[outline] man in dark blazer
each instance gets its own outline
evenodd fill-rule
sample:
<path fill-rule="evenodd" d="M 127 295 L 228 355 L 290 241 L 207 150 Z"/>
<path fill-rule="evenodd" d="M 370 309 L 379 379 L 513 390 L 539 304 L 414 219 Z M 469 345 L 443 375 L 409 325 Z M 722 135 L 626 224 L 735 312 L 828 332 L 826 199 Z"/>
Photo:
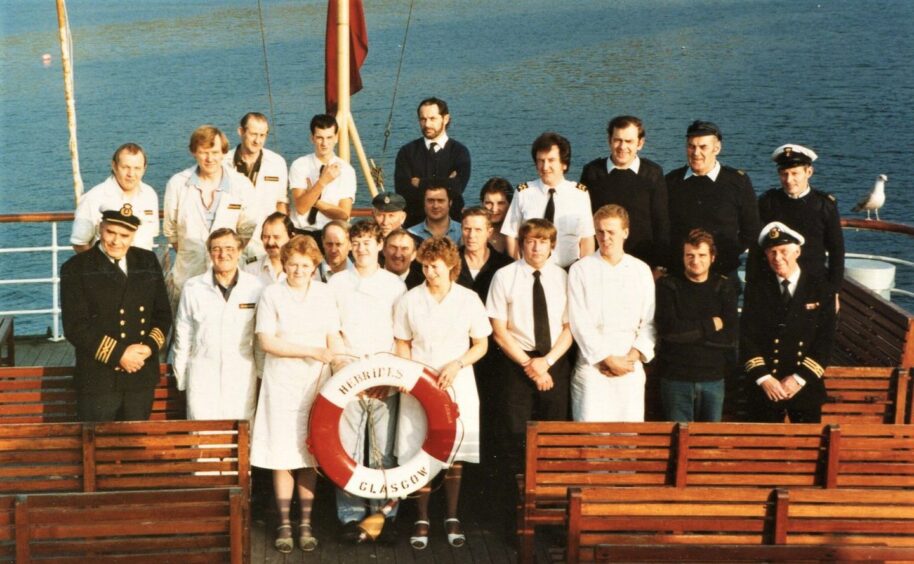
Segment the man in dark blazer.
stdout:
<path fill-rule="evenodd" d="M 83 421 L 147 420 L 151 412 L 154 391 L 159 377 L 159 355 L 172 322 L 172 318 L 162 270 L 154 252 L 130 246 L 140 221 L 128 203 L 119 209 L 103 211 L 99 241 L 92 248 L 69 259 L 61 268 L 61 309 L 65 336 L 75 348 L 78 418 Z"/>
<path fill-rule="evenodd" d="M 804 241 L 803 236 L 780 222 L 771 222 L 763 228 L 758 242 L 764 251 L 770 269 L 747 283 L 741 327 L 740 354 L 749 381 L 751 419 L 761 422 L 781 422 L 786 414 L 792 422 L 820 422 L 822 405 L 827 397 L 822 375 L 828 364 L 835 333 L 836 323 L 833 288 L 821 275 L 801 270 L 798 261 Z"/>
<path fill-rule="evenodd" d="M 464 204 L 463 193 L 467 185 L 471 171 L 470 153 L 464 145 L 448 137 L 447 130 L 450 120 L 448 105 L 444 100 L 432 97 L 421 101 L 417 109 L 417 114 L 422 136 L 401 147 L 395 160 L 395 191 L 405 198 L 407 217 L 404 225 L 412 226 L 425 221 L 424 202 L 424 190 L 430 186 L 446 187 L 451 197 L 450 218 L 459 221 Z"/>

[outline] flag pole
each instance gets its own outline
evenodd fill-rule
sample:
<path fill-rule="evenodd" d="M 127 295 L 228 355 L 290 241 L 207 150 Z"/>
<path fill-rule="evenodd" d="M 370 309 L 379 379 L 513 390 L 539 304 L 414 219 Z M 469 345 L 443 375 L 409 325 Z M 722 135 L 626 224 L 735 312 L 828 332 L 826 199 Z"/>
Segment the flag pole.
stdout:
<path fill-rule="evenodd" d="M 349 120 L 351 116 L 350 107 L 350 43 L 349 0 L 337 0 L 337 71 L 338 105 L 336 118 L 338 123 L 339 139 L 338 149 L 340 158 L 348 162 L 350 161 L 349 130 Z"/>
<path fill-rule="evenodd" d="M 71 157 L 71 164 L 73 176 L 74 198 L 77 205 L 83 193 L 83 184 L 80 171 L 77 140 L 75 103 L 72 62 L 70 56 L 72 48 L 65 0 L 56 0 L 59 30 L 59 40 L 61 47 L 61 58 L 64 81 L 65 98 L 69 135 L 69 150 Z"/>

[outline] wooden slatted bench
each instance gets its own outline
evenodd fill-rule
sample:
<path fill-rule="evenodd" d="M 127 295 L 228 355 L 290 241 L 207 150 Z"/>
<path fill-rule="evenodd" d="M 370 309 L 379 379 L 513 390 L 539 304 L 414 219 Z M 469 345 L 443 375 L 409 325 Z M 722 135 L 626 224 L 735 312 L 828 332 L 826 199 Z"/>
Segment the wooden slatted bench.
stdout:
<path fill-rule="evenodd" d="M 899 367 L 908 368 L 914 367 L 914 317 L 903 309 L 868 289 L 852 279 L 845 278 L 840 293 L 841 306 L 838 317 L 835 345 L 833 352 L 833 362 L 850 365 Z"/>
<path fill-rule="evenodd" d="M 13 533 L 15 561 L 19 564 L 33 562 L 122 562 L 160 564 L 164 562 L 224 563 L 242 564 L 244 557 L 244 508 L 246 501 L 240 488 L 138 491 L 72 494 L 42 494 L 6 496 L 0 508 L 6 515 L 7 526 L 0 535 L 0 559 L 11 561 L 9 531 Z"/>
<path fill-rule="evenodd" d="M 710 487 L 717 488 L 828 487 L 902 488 L 914 486 L 914 425 L 706 423 L 596 423 L 530 422 L 527 429 L 527 460 L 518 515 L 518 529 L 521 562 L 532 562 L 536 526 L 565 524 L 568 489 L 574 487 L 599 487 L 611 489 L 627 486 L 663 486 L 675 488 Z"/>
<path fill-rule="evenodd" d="M 14 318 L 10 316 L 0 316 L 0 366 L 15 366 L 15 361 Z"/>
<path fill-rule="evenodd" d="M 883 423 L 902 424 L 908 420 L 907 408 L 911 382 L 910 369 L 894 367 L 858 367 L 830 366 L 825 373 L 825 381 L 827 397 L 826 402 L 823 406 L 823 422 L 854 423 Z"/>
<path fill-rule="evenodd" d="M 73 379 L 74 367 L 1 367 L 0 372 L 0 424 L 15 423 L 66 422 L 77 420 L 76 395 Z M 170 366 L 163 363 L 160 367 L 160 379 L 155 392 L 151 419 L 181 420 L 186 418 L 186 400 L 183 393 L 177 390 L 176 380 L 171 374 Z"/>
<path fill-rule="evenodd" d="M 569 504 L 567 561 L 573 563 L 584 561 L 798 561 L 911 560 L 914 556 L 914 492 L 903 490 L 814 489 L 804 488 L 775 489 L 727 488 L 615 488 L 576 488 L 569 492 Z"/>

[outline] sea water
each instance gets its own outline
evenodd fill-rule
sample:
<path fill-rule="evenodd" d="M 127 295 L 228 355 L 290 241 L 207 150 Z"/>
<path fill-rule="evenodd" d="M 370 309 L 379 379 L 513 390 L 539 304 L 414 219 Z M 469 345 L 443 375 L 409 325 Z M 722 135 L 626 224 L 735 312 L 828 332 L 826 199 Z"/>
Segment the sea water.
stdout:
<path fill-rule="evenodd" d="M 370 51 L 362 73 L 365 89 L 352 98 L 353 113 L 367 153 L 382 166 L 391 189 L 396 148 L 419 135 L 415 114 L 417 101 L 432 94 L 448 101 L 451 111 L 450 135 L 469 146 L 473 165 L 466 201 L 475 204 L 483 181 L 497 174 L 517 183 L 536 178 L 529 146 L 538 133 L 554 129 L 570 139 L 574 152 L 568 176 L 576 180 L 584 163 L 607 153 L 605 129 L 608 118 L 625 112 L 643 117 L 648 135 L 642 155 L 670 170 L 685 164 L 684 130 L 694 118 L 715 121 L 724 133 L 720 162 L 747 171 L 758 193 L 778 185 L 771 150 L 787 141 L 807 145 L 819 153 L 813 187 L 833 193 L 844 216 L 881 173 L 889 176 L 883 219 L 913 223 L 914 95 L 914 3 L 906 1 L 688 0 L 518 0 L 414 2 L 387 148 L 383 149 L 410 0 L 367 0 L 365 5 Z M 68 0 L 74 59 L 80 165 L 86 190 L 106 178 L 113 149 L 127 141 L 139 142 L 150 154 L 145 181 L 162 194 L 168 177 L 194 163 L 186 148 L 191 130 L 203 123 L 216 124 L 236 143 L 237 120 L 248 110 L 270 114 L 275 122 L 267 145 L 291 160 L 312 151 L 307 128 L 312 115 L 323 111 L 325 1 L 262 0 L 263 34 L 256 0 L 142 0 Z M 0 0 L 0 214 L 74 209 L 74 199 L 54 2 Z M 848 250 L 913 258 L 912 239 L 846 231 Z M 50 277 L 48 253 L 0 254 L 0 279 Z M 51 306 L 50 286 L 0 286 L 0 310 Z M 49 245 L 48 226 L 13 226 L 0 224 L 0 247 Z M 49 316 L 17 318 L 18 333 L 44 333 Z M 914 272 L 899 270 L 898 284 L 914 291 Z M 357 206 L 368 206 L 369 195 L 360 177 Z M 57 240 L 67 247 L 70 225 L 63 223 Z"/>

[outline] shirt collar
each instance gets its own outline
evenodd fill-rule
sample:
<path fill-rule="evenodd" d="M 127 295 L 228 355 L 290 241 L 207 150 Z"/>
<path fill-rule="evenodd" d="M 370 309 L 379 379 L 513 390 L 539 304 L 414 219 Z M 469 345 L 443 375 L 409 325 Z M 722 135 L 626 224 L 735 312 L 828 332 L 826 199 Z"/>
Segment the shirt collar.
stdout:
<path fill-rule="evenodd" d="M 242 158 L 243 149 L 240 143 L 236 148 L 233 156 L 232 163 L 236 171 L 245 176 L 254 184 L 261 168 L 264 154 L 262 149 L 253 165 L 248 170 L 248 166 Z"/>
<path fill-rule="evenodd" d="M 636 174 L 639 173 L 641 161 L 639 156 L 636 156 L 628 168 L 624 168 L 616 166 L 610 155 L 607 159 L 606 169 L 607 167 L 607 173 L 611 173 L 614 169 L 625 170 L 630 170 Z"/>
<path fill-rule="evenodd" d="M 788 286 L 791 296 L 795 295 L 796 290 L 801 271 L 798 267 L 790 276 L 785 279 L 789 282 L 789 286 Z M 780 287 L 785 278 L 776 275 L 777 280 Z"/>
<path fill-rule="evenodd" d="M 222 168 L 222 175 L 217 191 L 226 191 L 229 187 L 229 174 L 227 166 L 223 163 Z M 198 167 L 195 166 L 187 182 L 187 185 L 199 188 L 202 182 L 198 174 Z"/>
<path fill-rule="evenodd" d="M 430 139 L 423 137 L 423 139 L 426 149 L 429 150 L 432 142 L 438 143 L 439 150 L 444 147 L 447 143 L 449 138 L 448 137 L 446 131 L 438 137 L 434 139 Z"/>
<path fill-rule="evenodd" d="M 721 170 L 721 165 L 719 161 L 717 161 L 711 171 L 706 175 L 712 182 L 716 182 L 716 180 Z M 691 168 L 688 168 L 683 179 L 686 180 L 693 176 L 698 176 L 693 172 Z"/>
<path fill-rule="evenodd" d="M 236 268 L 236 270 L 232 280 L 229 285 L 224 287 L 220 284 L 216 278 L 215 272 L 211 269 L 211 279 L 214 286 L 219 289 L 223 296 L 227 301 L 232 291 L 238 283 L 240 269 Z"/>
<path fill-rule="evenodd" d="M 807 185 L 807 187 L 803 192 L 798 195 L 794 196 L 795 195 L 791 195 L 785 190 L 784 189 L 784 194 L 790 199 L 801 199 L 807 196 L 811 191 L 811 187 Z"/>

